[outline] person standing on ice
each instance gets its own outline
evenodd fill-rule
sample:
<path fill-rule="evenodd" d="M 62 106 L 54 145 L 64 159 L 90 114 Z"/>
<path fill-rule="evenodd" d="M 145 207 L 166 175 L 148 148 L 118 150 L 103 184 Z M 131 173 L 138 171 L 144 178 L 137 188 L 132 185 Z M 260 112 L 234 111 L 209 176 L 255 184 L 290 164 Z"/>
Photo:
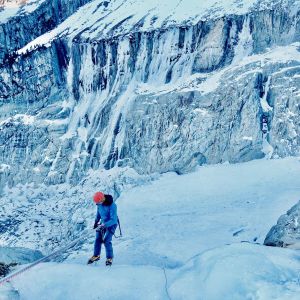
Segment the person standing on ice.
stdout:
<path fill-rule="evenodd" d="M 96 229 L 96 236 L 94 246 L 94 255 L 88 260 L 88 264 L 92 263 L 99 260 L 101 251 L 102 244 L 103 242 L 105 247 L 106 253 L 106 265 L 108 266 L 112 265 L 113 257 L 112 237 L 117 227 L 118 222 L 117 211 L 117 207 L 111 195 L 107 195 L 101 192 L 96 192 L 93 197 L 94 202 L 97 206 L 97 212 L 95 222 L 93 228 Z"/>

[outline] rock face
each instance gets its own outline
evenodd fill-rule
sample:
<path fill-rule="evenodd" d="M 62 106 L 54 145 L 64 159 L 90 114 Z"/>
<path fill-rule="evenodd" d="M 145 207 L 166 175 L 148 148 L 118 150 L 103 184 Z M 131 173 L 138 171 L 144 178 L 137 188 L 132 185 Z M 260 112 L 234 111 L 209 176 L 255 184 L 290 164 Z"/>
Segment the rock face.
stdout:
<path fill-rule="evenodd" d="M 9 56 L 12 52 L 21 48 L 34 39 L 44 33 L 55 28 L 57 26 L 76 11 L 81 6 L 91 1 L 92 0 L 76 0 L 72 1 L 64 0 L 43 0 L 31 1 L 23 0 L 15 3 L 15 5 L 11 5 L 7 10 L 11 10 L 16 11 L 13 13 L 9 11 L 6 13 L 3 7 L 1 12 L 1 0 L 0 3 L 0 63 L 3 63 L 3 61 L 8 60 Z M 13 18 L 8 18 L 6 17 L 12 13 Z M 27 7 L 23 5 L 27 3 Z"/>
<path fill-rule="evenodd" d="M 3 264 L 5 263 L 0 262 L 0 277 L 2 276 L 6 276 L 9 272 L 10 268 L 9 265 Z"/>
<path fill-rule="evenodd" d="M 286 247 L 290 247 L 300 249 L 300 202 L 299 202 L 294 206 L 285 214 L 280 217 L 276 225 L 271 228 L 265 239 L 264 244 L 269 246 Z"/>
<path fill-rule="evenodd" d="M 142 174 L 156 172 L 174 171 L 181 173 L 190 171 L 198 165 L 225 162 L 239 162 L 263 157 L 295 155 L 299 154 L 299 71 L 300 67 L 299 38 L 299 1 L 264 1 L 265 7 L 254 0 L 250 8 L 231 14 L 211 8 L 200 13 L 200 17 L 185 15 L 174 21 L 169 15 L 161 21 L 146 4 L 144 12 L 139 6 L 140 0 L 133 1 L 129 4 L 121 1 L 72 1 L 72 5 L 65 10 L 59 8 L 69 2 L 56 0 L 48 7 L 49 1 L 42 2 L 34 12 L 22 15 L 18 14 L 1 25 L 0 38 L 7 40 L 16 30 L 19 34 L 18 42 L 11 40 L 4 44 L 0 80 L 0 185 L 14 185 L 31 181 L 49 184 L 68 182 L 76 184 L 91 169 L 109 169 L 115 166 L 132 167 Z M 261 119 L 264 114 L 268 117 L 268 134 L 262 135 Z M 25 26 L 36 22 L 41 25 L 29 33 Z M 181 9 L 192 6 L 184 0 Z M 45 27 L 45 18 L 53 23 Z M 167 1 L 159 1 L 169 5 L 177 6 Z M 56 14 L 63 10 L 63 15 Z"/>

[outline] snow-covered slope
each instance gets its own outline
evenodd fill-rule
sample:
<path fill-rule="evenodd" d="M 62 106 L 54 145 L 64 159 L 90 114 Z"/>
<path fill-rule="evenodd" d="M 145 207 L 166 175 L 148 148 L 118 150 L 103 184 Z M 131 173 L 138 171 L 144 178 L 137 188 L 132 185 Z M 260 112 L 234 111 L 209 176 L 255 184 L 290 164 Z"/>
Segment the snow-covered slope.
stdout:
<path fill-rule="evenodd" d="M 22 299 L 124 299 L 203 299 L 208 300 L 231 299 L 259 299 L 263 300 L 276 299 L 297 299 L 300 291 L 299 283 L 300 269 L 298 252 L 290 249 L 281 249 L 262 246 L 265 236 L 280 214 L 299 201 L 299 178 L 300 164 L 299 159 L 259 160 L 233 166 L 228 164 L 201 167 L 196 172 L 180 176 L 173 173 L 165 174 L 157 181 L 125 191 L 117 201 L 124 237 L 113 241 L 115 252 L 114 264 L 111 269 L 106 269 L 102 260 L 96 266 L 85 266 L 87 259 L 92 253 L 93 245 L 93 233 L 91 228 L 88 242 L 72 250 L 64 263 L 47 263 L 36 267 L 12 281 L 12 286 L 19 291 Z M 94 207 L 79 210 L 82 218 L 86 218 L 88 228 L 92 227 Z M 23 243 L 27 238 L 25 231 L 14 244 Z M 74 192 L 69 204 L 78 203 L 77 196 Z M 47 203 L 54 202 L 59 193 L 50 197 Z M 74 231 L 74 238 L 81 233 Z M 35 236 L 30 236 L 29 240 L 34 240 Z M 61 246 L 68 241 L 59 242 Z M 85 182 L 84 191 L 89 183 Z"/>
<path fill-rule="evenodd" d="M 40 4 L 46 0 L 1 0 L 0 3 L 0 23 L 4 23 L 8 21 L 9 19 L 18 15 L 25 14 L 27 14 L 37 9 Z"/>
<path fill-rule="evenodd" d="M 91 0 L 22 0 L 14 1 L 0 0 L 0 67 L 9 58 L 12 53 L 46 32 L 53 29 L 77 10 L 81 6 L 91 1 Z"/>
<path fill-rule="evenodd" d="M 3 44 L 7 53 L 1 66 L 0 85 L 1 112 L 0 157 L 0 186 L 31 182 L 54 184 L 66 182 L 77 184 L 90 170 L 109 169 L 115 167 L 131 167 L 143 174 L 148 173 L 174 171 L 181 173 L 191 171 L 198 165 L 229 161 L 234 162 L 246 161 L 257 158 L 295 155 L 299 153 L 298 133 L 299 129 L 299 79 L 297 75 L 299 68 L 299 1 L 146 1 L 88 1 L 78 1 L 60 17 L 50 18 L 56 21 L 49 27 L 42 26 L 48 22 L 37 23 L 37 31 L 24 33 L 17 39 Z M 37 22 L 40 10 L 44 7 L 42 3 L 32 14 L 18 15 L 22 28 L 29 22 Z M 261 131 L 261 119 L 263 114 L 267 114 L 269 131 L 264 138 Z M 6 28 L 16 28 L 17 17 L 13 17 L 1 26 L 8 32 Z M 4 32 L 1 39 L 8 40 Z"/>
<path fill-rule="evenodd" d="M 162 267 L 117 265 L 108 270 L 102 264 L 94 267 L 90 267 L 78 264 L 45 264 L 36 268 L 33 272 L 28 273 L 19 281 L 15 280 L 13 284 L 18 290 L 22 300 L 50 299 L 57 300 L 64 299 L 68 300 L 95 299 L 111 300 L 124 299 L 138 300 L 143 299 L 148 300 L 159 299 L 194 300 L 198 299 L 213 300 L 242 300 L 246 299 L 269 300 L 297 300 L 300 291 L 299 282 L 299 255 L 294 251 L 283 249 L 270 249 L 255 245 L 247 244 L 236 244 L 207 251 L 188 261 L 183 267 L 171 270 L 166 269 L 166 274 Z M 33 286 L 31 282 L 38 283 Z"/>
<path fill-rule="evenodd" d="M 114 0 L 108 1 L 96 0 L 81 8 L 70 18 L 51 32 L 30 43 L 19 52 L 23 52 L 38 44 L 48 43 L 53 38 L 64 35 L 74 37 L 78 34 L 89 41 L 95 41 L 110 37 L 114 37 L 138 31 L 151 31 L 158 29 L 167 28 L 171 26 L 181 26 L 182 28 L 197 24 L 201 21 L 219 19 L 227 15 L 245 15 L 251 13 L 257 13 L 264 10 L 271 10 L 279 6 L 282 9 L 292 8 L 295 14 L 299 8 L 300 0 L 280 1 L 270 1 L 244 0 L 240 1 L 234 0 L 223 1 L 209 0 L 204 1 L 190 0 L 156 0 L 148 1 L 136 0 L 132 1 Z"/>
<path fill-rule="evenodd" d="M 123 207 L 122 197 L 119 201 L 121 218 L 125 228 L 132 228 L 133 232 L 127 231 L 126 235 L 134 235 L 137 230 L 139 239 L 130 248 L 138 252 L 131 258 L 137 260 L 136 255 L 144 253 L 138 247 L 140 239 L 144 239 L 143 230 L 151 231 L 153 225 L 152 216 L 168 209 L 160 223 L 164 220 L 163 226 L 171 229 L 183 220 L 179 213 L 178 221 L 174 211 L 180 210 L 187 213 L 181 228 L 182 236 L 186 226 L 201 249 L 208 243 L 213 247 L 219 246 L 220 241 L 212 239 L 206 241 L 199 232 L 210 230 L 210 235 L 222 231 L 223 236 L 222 243 L 246 240 L 263 243 L 265 237 L 270 228 L 277 222 L 278 217 L 292 207 L 299 199 L 298 191 L 299 183 L 299 165 L 296 159 L 287 159 L 271 161 L 257 161 L 243 165 L 220 165 L 202 168 L 198 172 L 183 176 L 169 175 L 154 185 L 149 186 L 147 192 L 134 190 L 127 196 L 129 202 Z M 117 197 L 116 190 L 123 195 L 125 191 L 135 186 L 149 182 L 150 177 L 142 177 L 133 172 L 127 173 L 120 169 L 121 174 L 115 170 L 105 171 L 100 174 L 90 173 L 88 178 L 75 187 L 66 184 L 61 186 L 27 185 L 9 189 L 5 189 L 5 197 L 1 197 L 0 216 L 1 233 L 0 240 L 1 245 L 18 246 L 42 250 L 46 254 L 80 235 L 83 230 L 91 227 L 94 217 L 94 208 L 91 198 L 94 192 L 100 189 L 112 194 Z M 140 216 L 147 208 L 148 201 L 153 205 L 149 218 L 140 221 Z M 169 243 L 177 241 L 172 239 L 179 235 L 179 231 L 166 230 L 165 238 L 169 237 Z M 225 221 L 219 222 L 218 218 L 227 210 L 231 216 L 228 220 L 227 227 L 223 227 Z M 202 229 L 189 227 L 190 216 L 194 216 Z M 177 198 L 187 198 L 180 204 L 172 205 Z M 195 254 L 191 248 L 188 253 L 186 259 Z M 191 213 L 196 207 L 199 215 Z M 269 209 L 266 217 L 263 208 Z M 224 201 L 224 195 L 229 195 Z M 174 257 L 175 250 L 171 249 Z M 130 219 L 126 216 L 130 212 Z M 136 223 L 141 223 L 137 228 Z M 227 228 L 233 228 L 229 232 Z M 252 224 L 263 227 L 256 227 Z M 178 186 L 178 190 L 173 189 Z"/>

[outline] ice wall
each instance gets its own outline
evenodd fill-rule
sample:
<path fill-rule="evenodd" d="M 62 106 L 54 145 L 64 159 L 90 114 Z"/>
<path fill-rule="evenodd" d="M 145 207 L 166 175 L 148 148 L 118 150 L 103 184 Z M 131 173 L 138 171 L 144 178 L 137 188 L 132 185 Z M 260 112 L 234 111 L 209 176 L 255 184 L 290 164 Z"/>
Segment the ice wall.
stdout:
<path fill-rule="evenodd" d="M 101 28 L 87 23 L 84 27 L 70 29 L 70 23 L 75 23 L 76 13 L 28 47 L 16 53 L 3 63 L 0 77 L 1 123 L 0 146 L 1 184 L 33 181 L 51 184 L 66 182 L 77 183 L 88 170 L 129 166 L 142 173 L 174 171 L 181 173 L 191 171 L 198 165 L 223 162 L 238 162 L 264 157 L 263 145 L 264 141 L 261 130 L 261 116 L 264 111 L 263 103 L 270 105 L 268 143 L 274 148 L 273 157 L 299 154 L 299 76 L 299 15 L 292 8 L 279 6 L 271 9 L 253 11 L 249 13 L 208 18 L 195 22 L 164 26 L 147 30 L 134 26 L 131 31 L 123 30 L 127 21 L 120 22 L 104 34 L 105 23 Z M 117 0 L 99 4 L 102 13 L 112 14 L 109 9 Z M 83 7 L 86 13 L 93 8 L 94 2 Z"/>

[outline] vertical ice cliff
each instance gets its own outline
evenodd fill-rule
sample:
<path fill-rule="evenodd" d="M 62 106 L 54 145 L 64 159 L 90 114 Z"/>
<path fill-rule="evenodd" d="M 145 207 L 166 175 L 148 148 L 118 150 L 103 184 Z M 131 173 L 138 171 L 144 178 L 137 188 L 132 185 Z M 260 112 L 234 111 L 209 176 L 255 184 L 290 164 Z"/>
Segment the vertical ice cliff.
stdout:
<path fill-rule="evenodd" d="M 175 171 L 179 173 L 190 171 L 198 165 L 223 162 L 236 162 L 265 157 L 264 141 L 273 147 L 272 155 L 286 156 L 299 153 L 299 73 L 299 1 L 276 1 L 271 6 L 255 5 L 255 1 L 244 2 L 253 6 L 239 12 L 213 7 L 185 16 L 182 8 L 190 8 L 186 13 L 191 14 L 196 1 L 184 2 L 157 1 L 161 9 L 175 9 L 163 18 L 155 13 L 158 9 L 137 0 L 130 3 L 117 0 L 111 1 L 94 1 L 88 3 L 72 14 L 75 9 L 88 1 L 77 1 L 60 17 L 51 17 L 55 22 L 48 27 L 39 27 L 12 46 L 12 41 L 6 44 L 3 51 L 8 53 L 1 66 L 0 85 L 1 117 L 0 130 L 0 176 L 2 184 L 32 181 L 50 183 L 77 182 L 88 170 L 129 166 L 141 173 Z M 10 18 L 2 27 L 11 32 L 17 29 L 16 19 L 21 18 L 18 24 L 25 30 L 27 21 L 36 22 L 44 13 L 37 9 L 33 13 Z M 261 116 L 269 106 L 269 126 L 268 139 L 264 140 L 261 128 Z"/>

